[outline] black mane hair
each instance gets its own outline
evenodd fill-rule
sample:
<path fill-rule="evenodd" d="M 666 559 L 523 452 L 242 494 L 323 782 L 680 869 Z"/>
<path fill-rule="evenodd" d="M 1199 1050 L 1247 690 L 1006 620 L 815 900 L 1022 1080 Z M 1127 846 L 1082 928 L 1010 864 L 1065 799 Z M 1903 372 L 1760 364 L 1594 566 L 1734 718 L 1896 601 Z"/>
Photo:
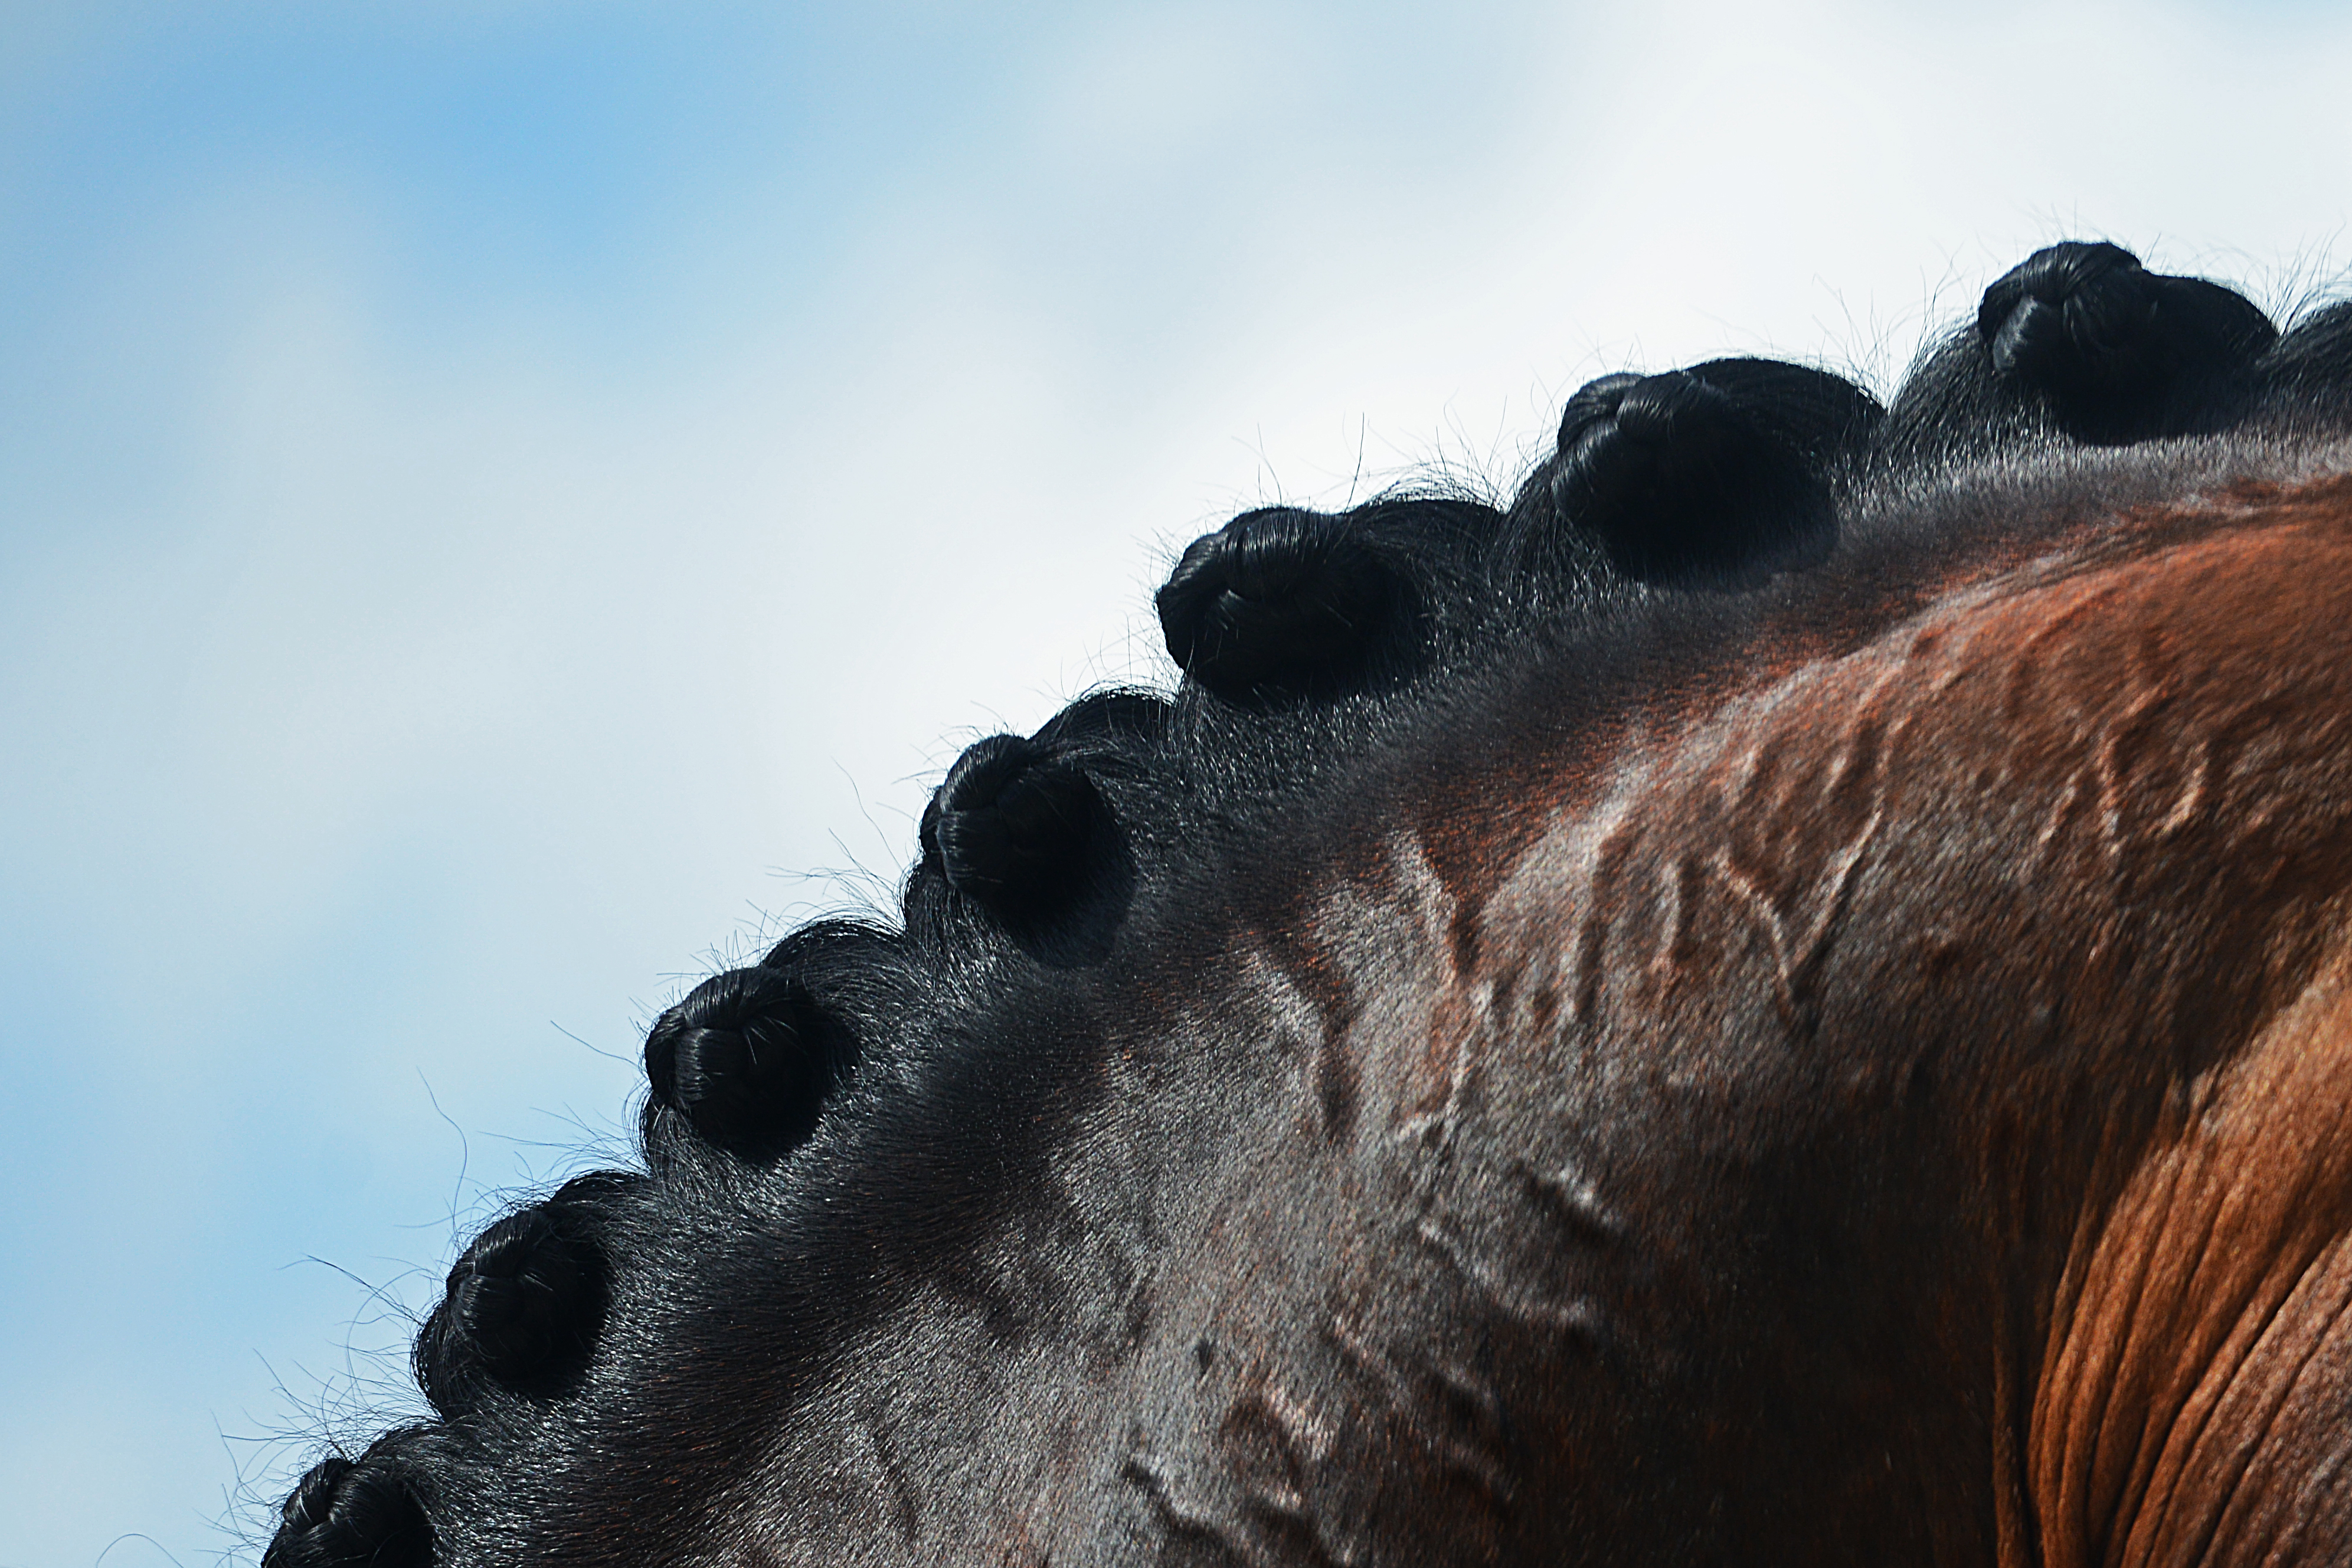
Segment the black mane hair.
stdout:
<path fill-rule="evenodd" d="M 438 1417 L 319 1463 L 289 1497 L 264 1568 L 499 1563 L 640 1564 L 785 1561 L 763 1517 L 857 1563 L 912 1560 L 942 1509 L 938 1479 L 1060 1460 L 987 1451 L 993 1409 L 1047 1433 L 1066 1407 L 1038 1367 L 1119 1368 L 1157 1343 L 1186 1289 L 1160 1267 L 1198 1174 L 1226 1160 L 1226 1130 L 1273 1115 L 1285 1073 L 1312 1082 L 1310 1141 L 1351 1139 L 1368 1091 L 1354 1062 L 1318 1048 L 1370 1004 L 1348 979 L 1350 909 L 1391 897 L 1399 801 L 1435 885 L 1483 886 L 1567 804 L 1525 781 L 1570 777 L 1614 736 L 1665 733 L 1777 658 L 1857 647 L 1972 574 L 1981 577 L 2098 519 L 2254 483 L 2284 486 L 2352 465 L 2352 306 L 2322 308 L 2284 330 L 2219 284 L 2149 273 L 2116 246 L 2067 243 L 2039 253 L 1988 289 L 1979 316 L 1926 352 L 1889 405 L 1824 371 L 1745 358 L 1597 382 L 1569 399 L 1555 447 L 1504 507 L 1408 488 L 1333 514 L 1276 507 L 1249 511 L 1185 550 L 1156 602 L 1181 687 L 1087 695 L 1034 734 L 983 739 L 954 765 L 924 817 L 898 922 L 822 920 L 693 989 L 648 1031 L 641 1168 L 584 1177 L 494 1223 L 461 1257 L 415 1344 L 415 1371 Z M 1358 1561 L 1301 1534 L 1330 1500 L 1256 1521 L 1262 1559 L 1188 1503 L 1175 1461 L 1148 1443 L 1155 1406 L 1138 1414 L 1134 1451 L 1100 1468 L 1089 1539 L 1100 1561 Z M 1004 1371 L 969 1385 L 896 1388 L 887 1422 L 866 1408 L 854 1358 L 883 1324 L 908 1346 L 951 1331 L 995 1347 Z M 1503 1417 L 1468 1391 L 1449 1416 L 1450 1485 L 1505 1494 Z M 1243 1313 L 1186 1351 L 1202 1380 L 1277 1330 Z M 1593 1239 L 1621 1220 L 1568 1191 L 1549 1201 Z M 1737 1532 L 1695 1519 L 1672 1549 L 1706 1555 Z M 1479 931 L 1460 917 L 1437 940 L 1468 966 Z M 1361 1560 L 1415 1560 L 1410 1527 Z M 1007 1525 L 1003 1561 L 1045 1561 Z M 1268 1301 L 1308 1286 L 1267 1277 Z M 891 1447 L 919 1427 L 928 1458 Z"/>

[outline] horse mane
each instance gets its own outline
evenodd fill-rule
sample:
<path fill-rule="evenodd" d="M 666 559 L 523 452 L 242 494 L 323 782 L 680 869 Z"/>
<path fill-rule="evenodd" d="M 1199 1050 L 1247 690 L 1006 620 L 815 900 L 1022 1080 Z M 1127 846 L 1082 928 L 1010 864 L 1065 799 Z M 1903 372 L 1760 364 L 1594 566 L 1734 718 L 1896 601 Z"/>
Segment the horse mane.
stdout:
<path fill-rule="evenodd" d="M 1475 965 L 1478 908 L 1531 843 L 1567 816 L 1600 811 L 1612 755 L 1674 734 L 1788 670 L 1863 647 L 1932 607 L 2025 572 L 2081 573 L 2284 497 L 2336 497 L 2352 479 L 2352 305 L 2316 309 L 2283 331 L 2220 285 L 2151 274 L 2114 246 L 2068 244 L 2040 253 L 1990 289 L 1979 318 L 1928 350 L 1887 406 L 1825 371 L 1747 359 L 1596 382 L 1569 400 L 1556 446 L 1501 507 L 1438 486 L 1405 486 L 1339 512 L 1249 510 L 1185 550 L 1156 602 L 1181 685 L 1090 692 L 1031 735 L 990 737 L 956 761 L 924 816 L 898 921 L 821 919 L 691 991 L 649 1030 L 639 1166 L 581 1177 L 499 1219 L 464 1251 L 415 1344 L 415 1372 L 437 1416 L 320 1462 L 291 1495 L 264 1565 L 765 1561 L 735 1517 L 762 1509 L 847 1518 L 823 1411 L 863 1336 L 947 1303 L 1014 1362 L 1043 1342 L 1104 1366 L 1137 1353 L 1165 1307 L 1156 1265 L 1188 1174 L 1220 1166 L 1219 1128 L 1259 1115 L 1277 1063 L 1311 1082 L 1311 1136 L 1343 1141 L 1368 1093 L 1354 1063 L 1316 1048 L 1371 1004 L 1349 983 L 1356 903 L 1391 897 L 1401 833 L 1456 915 L 1433 939 Z M 978 1441 L 977 1387 L 905 1389 L 946 1448 Z M 1141 1457 L 1113 1483 L 1178 1519 L 1178 1489 Z M 870 1527 L 892 1541 L 937 1502 L 905 1486 Z M 1597 1232 L 1613 1221 L 1571 1194 L 1558 1199 Z M 909 1461 L 884 1450 L 855 1464 L 903 1477 Z"/>

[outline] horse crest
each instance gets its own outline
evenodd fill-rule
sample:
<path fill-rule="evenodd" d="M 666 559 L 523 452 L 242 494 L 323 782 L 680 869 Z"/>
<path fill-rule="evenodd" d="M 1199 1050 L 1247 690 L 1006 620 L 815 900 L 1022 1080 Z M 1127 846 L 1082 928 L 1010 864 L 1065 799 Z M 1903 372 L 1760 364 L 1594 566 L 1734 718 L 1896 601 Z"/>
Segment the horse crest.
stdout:
<path fill-rule="evenodd" d="M 1093 693 L 1034 734 L 983 739 L 939 788 L 897 922 L 821 921 L 686 996 L 649 1030 L 640 1166 L 578 1179 L 494 1224 L 459 1257 L 414 1356 L 436 1418 L 320 1462 L 290 1496 L 265 1566 L 974 1564 L 2334 1563 L 2352 1556 L 2352 307 L 2277 328 L 2228 287 L 2151 272 L 2114 245 L 2063 244 L 2005 275 L 1886 404 L 1822 370 L 1744 358 L 1597 381 L 1568 400 L 1555 449 L 1503 507 L 1439 490 L 1397 492 L 1345 511 L 1252 510 L 1185 550 L 1156 602 L 1181 687 Z"/>

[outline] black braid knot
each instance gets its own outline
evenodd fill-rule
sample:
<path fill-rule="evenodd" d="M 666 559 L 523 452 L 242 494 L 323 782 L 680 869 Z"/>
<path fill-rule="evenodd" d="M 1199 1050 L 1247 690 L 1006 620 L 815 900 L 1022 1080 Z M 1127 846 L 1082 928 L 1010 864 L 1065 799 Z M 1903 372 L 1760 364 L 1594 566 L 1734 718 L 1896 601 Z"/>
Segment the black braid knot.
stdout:
<path fill-rule="evenodd" d="M 750 1156 L 770 1156 L 797 1146 L 814 1133 L 824 1103 L 846 1063 L 846 1043 L 794 974 L 763 966 L 727 971 L 706 981 L 658 1019 L 648 1035 L 644 1055 L 654 1104 L 678 1112 L 711 1145 Z"/>

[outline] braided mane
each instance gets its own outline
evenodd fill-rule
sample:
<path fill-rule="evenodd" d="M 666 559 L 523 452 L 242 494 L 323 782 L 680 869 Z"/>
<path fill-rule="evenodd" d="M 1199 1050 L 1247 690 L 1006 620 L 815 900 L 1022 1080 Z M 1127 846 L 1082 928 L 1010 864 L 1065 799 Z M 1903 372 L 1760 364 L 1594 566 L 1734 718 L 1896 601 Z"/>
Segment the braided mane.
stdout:
<path fill-rule="evenodd" d="M 1407 489 L 1339 513 L 1255 509 L 1189 548 L 1157 600 L 1181 688 L 1089 694 L 1034 734 L 984 739 L 955 763 L 925 814 L 899 924 L 819 921 L 691 992 L 649 1030 L 641 1168 L 584 1176 L 494 1224 L 459 1257 L 414 1356 L 436 1418 L 320 1462 L 290 1496 L 264 1566 L 457 1564 L 2097 1561 L 2116 1542 L 2344 1542 L 2346 1437 L 2319 1428 L 2244 1471 L 2310 1480 L 2268 1536 L 2150 1458 L 2077 1459 L 2062 1408 L 2108 1232 L 2199 1092 L 2228 1076 L 2329 961 L 2326 919 L 2352 884 L 2331 625 L 2296 625 L 2352 553 L 2352 308 L 2324 308 L 2284 332 L 2227 287 L 2149 273 L 2113 245 L 2043 250 L 1989 289 L 1979 319 L 1927 354 L 1888 407 L 1823 371 L 1744 358 L 1588 385 L 1508 508 Z M 2308 1198 L 2312 1260 L 2334 1244 L 2334 1199 Z"/>

